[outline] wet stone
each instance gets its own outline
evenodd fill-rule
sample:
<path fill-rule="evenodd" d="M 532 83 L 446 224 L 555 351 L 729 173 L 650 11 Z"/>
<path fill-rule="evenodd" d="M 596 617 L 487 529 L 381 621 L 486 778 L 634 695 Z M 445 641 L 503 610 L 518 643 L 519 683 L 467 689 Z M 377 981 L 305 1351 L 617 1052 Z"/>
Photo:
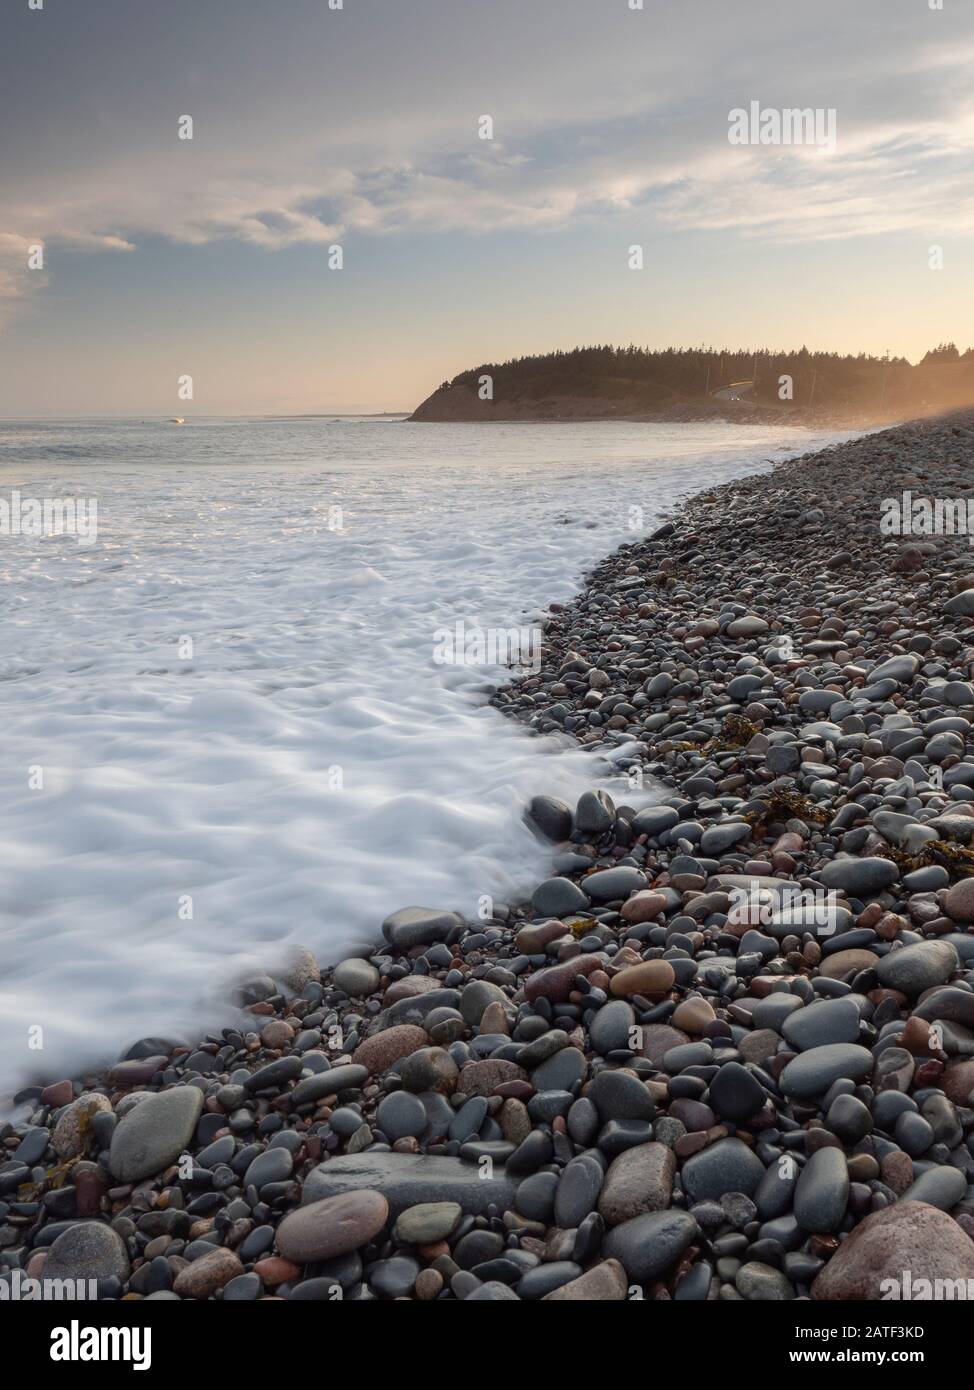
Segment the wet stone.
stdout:
<path fill-rule="evenodd" d="M 672 1209 L 638 1216 L 617 1226 L 607 1234 L 604 1244 L 604 1252 L 611 1258 L 618 1260 L 632 1281 L 643 1282 L 657 1278 L 673 1266 L 696 1237 L 698 1230 L 696 1222 L 688 1213 Z"/>
<path fill-rule="evenodd" d="M 840 1228 L 846 1212 L 850 1186 L 845 1156 L 841 1149 L 824 1147 L 812 1154 L 798 1178 L 795 1194 L 794 1211 L 797 1221 L 807 1231 L 822 1234 L 834 1232 Z"/>
<path fill-rule="evenodd" d="M 690 1202 L 718 1199 L 728 1192 L 740 1192 L 752 1196 L 765 1174 L 765 1167 L 751 1148 L 737 1138 L 724 1138 L 689 1158 L 682 1166 L 681 1180 Z"/>

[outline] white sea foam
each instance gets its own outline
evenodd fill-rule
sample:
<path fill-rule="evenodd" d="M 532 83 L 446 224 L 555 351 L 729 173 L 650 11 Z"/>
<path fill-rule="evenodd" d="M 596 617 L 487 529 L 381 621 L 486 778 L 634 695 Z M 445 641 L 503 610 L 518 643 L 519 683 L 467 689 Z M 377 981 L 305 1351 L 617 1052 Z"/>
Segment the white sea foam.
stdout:
<path fill-rule="evenodd" d="M 572 799 L 598 779 L 590 757 L 529 736 L 484 703 L 485 671 L 434 662 L 435 630 L 455 624 L 509 627 L 531 623 L 549 602 L 570 598 L 587 567 L 633 533 L 629 508 L 640 506 L 647 530 L 679 496 L 768 465 L 768 454 L 802 451 L 817 442 L 804 432 L 710 425 L 422 426 L 390 421 L 189 422 L 184 428 L 116 422 L 0 427 L 0 493 L 98 498 L 98 542 L 82 548 L 73 536 L 0 538 L 0 1087 L 77 1072 L 146 1034 L 189 1035 L 225 1022 L 223 984 L 236 971 L 280 957 L 285 941 L 304 943 L 330 964 L 355 945 L 375 940 L 384 915 L 411 902 L 473 913 L 482 894 L 508 901 L 545 873 L 549 853 L 520 822 L 524 801 L 542 791 Z"/>

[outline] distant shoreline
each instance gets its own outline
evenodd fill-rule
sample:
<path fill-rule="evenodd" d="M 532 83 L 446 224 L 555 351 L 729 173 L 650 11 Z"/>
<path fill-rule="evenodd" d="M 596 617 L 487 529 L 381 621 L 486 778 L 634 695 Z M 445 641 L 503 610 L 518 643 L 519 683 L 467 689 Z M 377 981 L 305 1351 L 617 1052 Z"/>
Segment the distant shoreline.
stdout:
<path fill-rule="evenodd" d="M 854 430 L 893 426 L 906 422 L 901 415 L 882 415 L 866 412 L 805 409 L 797 406 L 776 408 L 735 402 L 688 403 L 654 411 L 613 408 L 613 403 L 570 399 L 554 402 L 481 402 L 475 399 L 468 407 L 466 401 L 457 409 L 448 409 L 434 395 L 406 419 L 405 423 L 480 423 L 513 424 L 522 423 L 555 424 L 588 423 L 694 424 L 711 422 L 774 427 L 785 426 L 824 430 Z"/>

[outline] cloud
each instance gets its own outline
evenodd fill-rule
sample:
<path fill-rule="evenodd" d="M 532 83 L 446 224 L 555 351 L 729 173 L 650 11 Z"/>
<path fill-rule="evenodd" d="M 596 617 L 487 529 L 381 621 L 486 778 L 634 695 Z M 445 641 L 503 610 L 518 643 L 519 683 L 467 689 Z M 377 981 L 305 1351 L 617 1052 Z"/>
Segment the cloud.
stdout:
<path fill-rule="evenodd" d="M 134 243 L 120 236 L 73 229 L 69 227 L 61 227 L 53 234 L 57 240 L 72 250 L 93 252 L 106 251 L 134 252 L 136 248 Z"/>
<path fill-rule="evenodd" d="M 966 120 L 950 125 L 843 130 L 840 119 L 839 149 L 832 155 L 808 148 L 736 147 L 720 143 L 722 131 L 674 156 L 641 133 L 622 137 L 613 122 L 602 132 L 584 132 L 570 149 L 549 150 L 545 138 L 495 157 L 437 156 L 363 170 L 326 170 L 315 179 L 228 178 L 177 191 L 164 181 L 158 189 L 144 183 L 118 195 L 18 211 L 19 230 L 5 236 L 5 244 L 23 247 L 31 238 L 58 242 L 73 250 L 131 252 L 143 236 L 161 236 L 195 246 L 229 237 L 274 252 L 298 245 L 328 245 L 357 232 L 488 232 L 558 228 L 587 215 L 611 216 L 642 207 L 675 227 L 733 230 L 785 240 L 874 235 L 933 226 L 946 231 L 969 231 L 974 223 L 974 190 L 967 177 L 974 151 L 974 125 Z"/>
<path fill-rule="evenodd" d="M 974 217 L 974 191 L 965 178 L 974 150 L 974 116 L 965 111 L 954 121 L 870 126 L 844 121 L 839 113 L 839 147 L 833 155 L 812 148 L 732 147 L 726 140 L 726 120 L 717 113 L 705 135 L 698 127 L 681 141 L 668 140 L 642 122 L 621 130 L 618 122 L 566 135 L 543 132 L 519 146 L 489 152 L 428 154 L 410 161 L 361 169 L 328 169 L 294 178 L 242 175 L 173 186 L 172 176 L 131 182 L 105 194 L 16 210 L 18 228 L 7 240 L 56 239 L 74 249 L 131 251 L 143 236 L 161 236 L 194 246 L 230 237 L 275 252 L 297 245 L 327 245 L 356 232 L 483 232 L 556 228 L 585 215 L 609 216 L 644 207 L 676 227 L 734 229 L 784 240 L 875 235 L 933 225 L 948 231 L 970 231 Z"/>
<path fill-rule="evenodd" d="M 642 66 L 655 82 L 638 84 L 644 17 L 619 23 L 614 40 L 592 45 L 593 74 L 571 107 L 564 102 L 565 73 L 555 60 L 533 76 L 534 101 L 505 107 L 495 71 L 470 109 L 497 109 L 499 140 L 478 142 L 474 116 L 448 121 L 434 92 L 415 86 L 408 108 L 381 108 L 376 84 L 326 125 L 284 100 L 254 128 L 242 97 L 220 125 L 214 112 L 197 124 L 202 137 L 174 150 L 174 138 L 147 144 L 145 130 L 88 143 L 66 169 L 32 156 L 16 197 L 7 192 L 0 207 L 0 313 L 11 313 L 41 281 L 26 269 L 25 245 L 39 240 L 71 250 L 130 253 L 149 237 L 198 246 L 229 238 L 274 253 L 298 246 L 326 246 L 358 234 L 545 232 L 593 219 L 640 217 L 650 230 L 704 230 L 787 243 L 918 232 L 943 236 L 974 231 L 974 191 L 967 183 L 974 147 L 974 110 L 967 95 L 972 42 L 951 37 L 936 19 L 921 32 L 878 20 L 868 75 L 839 28 L 819 25 L 805 49 L 788 35 L 720 6 L 711 8 L 711 27 L 680 35 L 685 66 L 664 59 L 678 20 L 667 14 Z M 727 112 L 760 96 L 765 104 L 836 106 L 839 146 L 831 156 L 805 148 L 735 147 L 727 142 Z M 728 45 L 723 23 L 741 38 L 721 67 L 714 48 Z M 552 37 L 563 47 L 573 41 L 568 18 Z M 608 80 L 612 55 L 626 82 Z M 208 143 L 206 131 L 223 131 L 218 149 Z M 379 62 L 393 57 L 379 45 L 372 44 Z M 304 68 L 295 74 L 296 89 L 308 79 Z"/>
<path fill-rule="evenodd" d="M 14 234 L 0 232 L 0 328 L 11 322 L 24 307 L 31 292 L 46 286 L 48 279 L 45 269 L 28 269 L 28 258 L 35 243 L 24 237 Z"/>

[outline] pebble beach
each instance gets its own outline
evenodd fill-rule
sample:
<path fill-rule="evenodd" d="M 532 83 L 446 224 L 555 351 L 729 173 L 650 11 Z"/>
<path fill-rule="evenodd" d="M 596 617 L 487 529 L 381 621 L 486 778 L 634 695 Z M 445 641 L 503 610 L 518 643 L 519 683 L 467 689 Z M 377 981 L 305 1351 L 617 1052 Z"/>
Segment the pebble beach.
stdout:
<path fill-rule="evenodd" d="M 902 1297 L 902 1281 L 974 1281 L 974 553 L 969 534 L 892 530 L 888 519 L 904 499 L 964 499 L 974 457 L 974 414 L 896 426 L 697 494 L 649 536 L 626 543 L 598 564 L 575 599 L 548 609 L 541 666 L 493 692 L 494 708 L 533 732 L 606 757 L 619 786 L 586 792 L 571 806 L 541 786 L 522 811 L 552 865 L 530 896 L 465 919 L 451 903 L 404 907 L 377 923 L 373 951 L 330 963 L 293 948 L 284 974 L 251 975 L 237 986 L 238 1023 L 186 1044 L 158 1036 L 139 1039 L 110 1070 L 26 1088 L 13 1119 L 0 1123 L 0 1280 L 12 1290 L 76 1280 L 77 1297 L 138 1300 L 833 1301 Z"/>

